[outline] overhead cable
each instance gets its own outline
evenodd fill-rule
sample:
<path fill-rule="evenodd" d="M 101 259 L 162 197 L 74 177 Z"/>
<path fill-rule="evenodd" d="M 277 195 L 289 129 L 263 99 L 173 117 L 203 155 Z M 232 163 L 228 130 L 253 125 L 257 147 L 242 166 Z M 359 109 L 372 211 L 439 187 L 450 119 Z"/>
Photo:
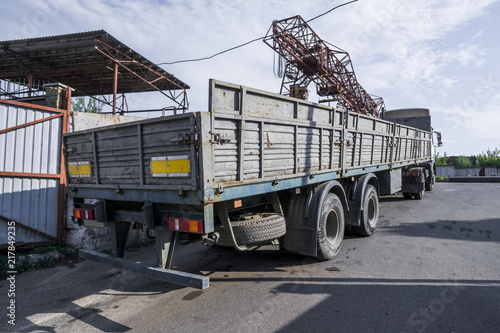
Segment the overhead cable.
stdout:
<path fill-rule="evenodd" d="M 212 55 L 200 58 L 191 59 L 174 61 L 175 62 L 164 62 L 156 65 L 171 65 L 180 63 L 195 62 L 207 60 L 211 59 L 215 57 L 234 50 L 250 44 L 263 39 L 266 36 L 262 36 L 251 40 L 233 47 L 229 48 L 219 52 Z M 306 22 L 308 23 L 321 17 L 331 12 L 336 9 L 349 4 L 359 1 L 360 0 L 353 0 L 336 6 L 321 14 L 314 17 Z"/>

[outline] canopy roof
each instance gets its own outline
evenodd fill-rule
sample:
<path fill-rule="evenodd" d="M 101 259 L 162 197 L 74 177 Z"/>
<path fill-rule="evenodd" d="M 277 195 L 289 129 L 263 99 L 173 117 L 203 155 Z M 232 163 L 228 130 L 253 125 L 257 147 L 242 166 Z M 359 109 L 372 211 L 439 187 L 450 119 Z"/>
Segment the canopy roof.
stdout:
<path fill-rule="evenodd" d="M 105 95 L 114 93 L 115 63 L 117 71 L 117 94 L 125 93 L 189 89 L 189 86 L 125 45 L 103 30 L 94 31 L 46 37 L 6 41 L 0 42 L 0 79 L 17 82 L 27 82 L 26 78 L 43 81 L 49 83 L 61 83 L 75 89 L 72 96 L 82 96 Z"/>

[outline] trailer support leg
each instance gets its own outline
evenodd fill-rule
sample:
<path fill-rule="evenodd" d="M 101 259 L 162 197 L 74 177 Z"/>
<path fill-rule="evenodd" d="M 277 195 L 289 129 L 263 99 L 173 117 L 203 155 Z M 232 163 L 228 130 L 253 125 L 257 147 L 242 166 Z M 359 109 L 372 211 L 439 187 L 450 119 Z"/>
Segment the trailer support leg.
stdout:
<path fill-rule="evenodd" d="M 177 232 L 170 230 L 168 226 L 158 226 L 154 228 L 155 232 L 155 244 L 157 256 L 157 267 L 163 268 L 170 269 L 172 263 L 172 259 L 175 245 L 176 237 Z"/>
<path fill-rule="evenodd" d="M 130 228 L 130 223 L 121 221 L 115 221 L 113 222 L 109 222 L 111 231 L 111 237 L 112 255 L 116 257 L 123 258 L 126 244 Z"/>

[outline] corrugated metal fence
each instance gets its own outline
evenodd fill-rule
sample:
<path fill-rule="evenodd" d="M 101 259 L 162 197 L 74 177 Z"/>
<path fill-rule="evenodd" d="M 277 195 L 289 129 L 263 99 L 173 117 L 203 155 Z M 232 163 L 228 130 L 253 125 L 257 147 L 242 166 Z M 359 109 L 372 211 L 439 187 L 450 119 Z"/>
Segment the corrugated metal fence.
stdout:
<path fill-rule="evenodd" d="M 67 131 L 68 125 L 68 108 L 65 110 L 0 99 L 0 244 L 7 243 L 7 221 L 16 221 L 16 242 L 38 242 L 52 240 L 61 240 L 62 223 L 64 218 L 65 174 L 61 151 L 62 133 Z"/>
<path fill-rule="evenodd" d="M 450 166 L 437 166 L 437 176 L 446 177 L 450 176 L 453 177 L 480 176 L 481 167 L 460 168 L 456 168 L 452 165 Z M 495 167 L 484 167 L 485 176 L 497 176 L 500 174 L 500 170 Z"/>

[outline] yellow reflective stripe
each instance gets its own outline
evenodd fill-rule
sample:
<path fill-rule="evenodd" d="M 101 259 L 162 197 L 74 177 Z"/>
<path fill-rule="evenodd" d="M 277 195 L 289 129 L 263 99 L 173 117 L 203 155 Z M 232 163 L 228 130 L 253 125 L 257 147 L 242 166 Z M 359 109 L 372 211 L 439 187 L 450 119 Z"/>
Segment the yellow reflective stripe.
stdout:
<path fill-rule="evenodd" d="M 157 161 L 152 160 L 151 163 L 151 171 L 153 174 L 158 173 L 167 173 L 167 161 L 165 160 L 155 160 Z"/>
<path fill-rule="evenodd" d="M 91 167 L 90 162 L 86 162 L 82 163 L 81 162 L 79 163 L 74 163 L 68 164 L 68 171 L 70 175 L 76 175 L 74 176 L 81 175 L 91 175 Z"/>
<path fill-rule="evenodd" d="M 185 156 L 179 157 L 173 156 L 175 157 L 153 157 L 150 162 L 151 170 L 151 174 L 154 176 L 167 176 L 170 174 L 178 174 L 178 176 L 187 176 L 190 172 L 190 160 Z"/>
<path fill-rule="evenodd" d="M 189 160 L 185 159 L 179 159 L 177 160 L 169 160 L 167 166 L 167 173 L 189 173 L 190 171 L 190 165 Z"/>

